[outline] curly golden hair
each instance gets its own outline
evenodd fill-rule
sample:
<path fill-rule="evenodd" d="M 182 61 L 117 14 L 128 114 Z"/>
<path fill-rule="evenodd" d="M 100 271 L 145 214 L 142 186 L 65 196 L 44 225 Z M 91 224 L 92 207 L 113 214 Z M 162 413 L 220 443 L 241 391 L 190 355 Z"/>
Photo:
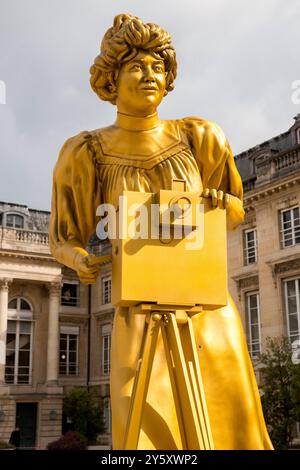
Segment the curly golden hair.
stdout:
<path fill-rule="evenodd" d="M 145 24 L 137 17 L 125 14 L 120 14 L 115 17 L 113 26 L 107 30 L 102 41 L 100 54 L 95 58 L 94 63 L 90 69 L 91 76 L 90 81 L 92 88 L 99 97 L 101 99 L 115 104 L 117 96 L 116 91 L 116 82 L 119 70 L 123 63 L 132 59 L 137 55 L 140 50 L 147 51 L 155 57 L 164 61 L 166 76 L 166 92 L 173 90 L 177 71 L 176 54 L 171 42 L 171 38 L 170 34 L 157 25 L 150 23 Z"/>

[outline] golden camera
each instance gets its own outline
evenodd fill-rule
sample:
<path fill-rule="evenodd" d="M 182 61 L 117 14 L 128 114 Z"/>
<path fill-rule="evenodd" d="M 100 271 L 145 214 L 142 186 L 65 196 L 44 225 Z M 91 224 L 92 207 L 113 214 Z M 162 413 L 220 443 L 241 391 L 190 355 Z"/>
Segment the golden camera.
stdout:
<path fill-rule="evenodd" d="M 184 182 L 173 185 L 173 191 L 161 190 L 156 194 L 131 191 L 124 191 L 119 209 L 118 233 L 123 235 L 112 241 L 113 248 L 112 263 L 112 303 L 117 306 L 131 306 L 147 302 L 169 305 L 202 306 L 207 310 L 227 305 L 227 267 L 226 244 L 226 210 L 212 207 L 210 201 L 201 197 L 200 193 L 186 192 Z M 162 229 L 171 229 L 171 235 L 164 238 Z"/>

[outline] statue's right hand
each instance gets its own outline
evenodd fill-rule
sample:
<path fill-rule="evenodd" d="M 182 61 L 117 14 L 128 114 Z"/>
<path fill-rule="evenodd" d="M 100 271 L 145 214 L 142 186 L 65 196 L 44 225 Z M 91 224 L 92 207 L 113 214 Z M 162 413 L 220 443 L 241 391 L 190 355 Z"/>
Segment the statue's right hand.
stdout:
<path fill-rule="evenodd" d="M 85 284 L 95 284 L 98 276 L 101 269 L 99 266 L 95 265 L 92 266 L 88 263 L 96 256 L 87 254 L 86 256 L 78 253 L 75 262 L 75 269 L 81 282 Z"/>

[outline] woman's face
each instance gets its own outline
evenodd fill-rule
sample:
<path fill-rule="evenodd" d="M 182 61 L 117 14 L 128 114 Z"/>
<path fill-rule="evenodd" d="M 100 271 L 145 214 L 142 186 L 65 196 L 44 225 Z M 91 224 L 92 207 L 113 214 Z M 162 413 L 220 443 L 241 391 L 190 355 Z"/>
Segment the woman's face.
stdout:
<path fill-rule="evenodd" d="M 135 58 L 122 64 L 116 83 L 117 91 L 117 97 L 116 104 L 119 112 L 139 116 L 145 116 L 154 113 L 162 100 L 166 89 L 166 74 L 163 60 L 155 58 L 150 54 L 146 52 L 140 51 Z"/>

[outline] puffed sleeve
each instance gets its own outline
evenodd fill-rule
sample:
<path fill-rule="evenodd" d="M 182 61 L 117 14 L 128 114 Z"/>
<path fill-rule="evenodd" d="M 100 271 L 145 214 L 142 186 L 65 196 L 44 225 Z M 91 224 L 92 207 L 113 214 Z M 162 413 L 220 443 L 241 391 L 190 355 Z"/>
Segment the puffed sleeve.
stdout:
<path fill-rule="evenodd" d="M 229 228 L 234 228 L 244 220 L 243 197 L 243 187 L 240 175 L 236 167 L 233 155 L 229 144 L 221 128 L 216 123 L 199 118 L 186 118 L 182 120 L 183 122 L 183 128 L 186 134 L 193 153 L 197 161 L 202 180 L 203 188 L 216 189 L 232 195 L 230 205 L 227 211 L 228 225 Z"/>
<path fill-rule="evenodd" d="M 100 202 L 100 185 L 97 176 L 94 161 L 94 152 L 91 140 L 92 136 L 87 132 L 83 132 L 78 135 L 67 140 L 61 150 L 53 174 L 52 204 L 51 211 L 49 235 L 51 252 L 58 261 L 74 269 L 76 256 L 80 254 L 87 255 L 85 249 L 91 236 L 96 230 L 96 210 Z"/>

